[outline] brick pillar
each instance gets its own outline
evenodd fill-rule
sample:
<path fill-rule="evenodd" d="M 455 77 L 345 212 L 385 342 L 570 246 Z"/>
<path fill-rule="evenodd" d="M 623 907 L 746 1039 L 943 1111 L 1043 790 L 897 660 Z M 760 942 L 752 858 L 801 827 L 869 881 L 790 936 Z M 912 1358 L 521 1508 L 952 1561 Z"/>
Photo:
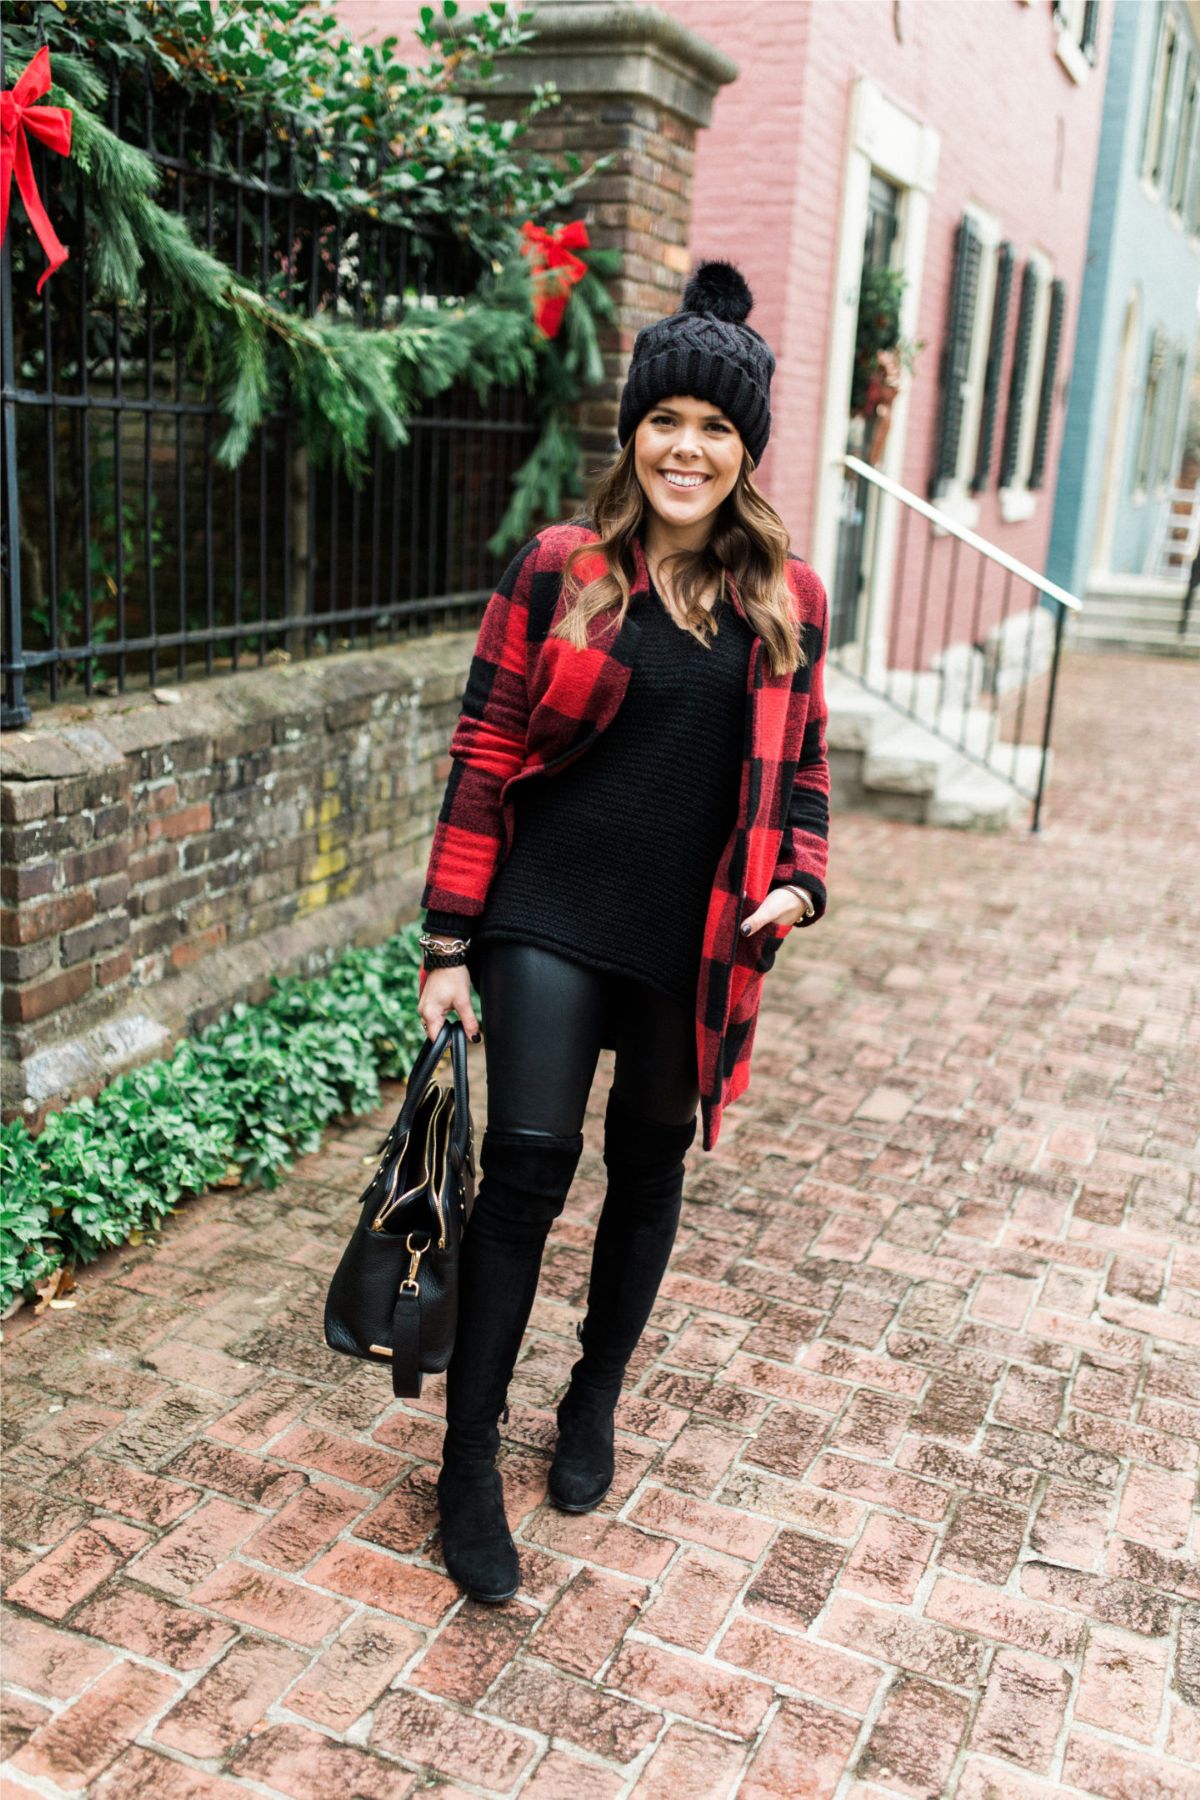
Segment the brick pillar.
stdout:
<path fill-rule="evenodd" d="M 541 82 L 553 82 L 562 97 L 559 105 L 542 113 L 517 144 L 564 161 L 570 151 L 587 163 L 612 152 L 613 163 L 582 190 L 576 215 L 585 217 L 593 244 L 622 250 L 622 273 L 610 286 L 618 314 L 599 336 L 605 364 L 605 384 L 591 392 L 578 420 L 587 471 L 607 461 L 615 445 L 619 399 L 637 329 L 676 307 L 692 260 L 689 247 L 696 132 L 710 122 L 714 94 L 739 72 L 731 59 L 657 7 L 598 0 L 549 0 L 533 7 L 536 38 L 526 53 L 500 61 L 497 82 L 475 92 L 495 116 L 511 116 Z"/>

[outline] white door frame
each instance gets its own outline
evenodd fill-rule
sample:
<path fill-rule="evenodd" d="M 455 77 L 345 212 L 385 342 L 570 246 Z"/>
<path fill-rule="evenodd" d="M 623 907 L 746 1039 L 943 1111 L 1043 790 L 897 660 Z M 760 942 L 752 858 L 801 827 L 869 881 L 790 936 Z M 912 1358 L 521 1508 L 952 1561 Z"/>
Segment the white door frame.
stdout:
<path fill-rule="evenodd" d="M 1129 416 L 1135 380 L 1135 355 L 1140 339 L 1141 297 L 1140 285 L 1135 284 L 1127 300 L 1113 386 L 1102 476 L 1100 505 L 1084 584 L 1085 590 L 1091 576 L 1108 574 L 1116 520 L 1125 471 Z"/>
<path fill-rule="evenodd" d="M 900 267 L 906 281 L 900 321 L 902 336 L 915 339 L 931 196 L 934 190 L 940 153 L 940 134 L 886 97 L 874 81 L 860 76 L 852 92 L 832 310 L 830 348 L 815 499 L 812 562 L 832 586 L 836 559 L 846 433 L 871 173 L 878 172 L 902 189 L 899 219 Z M 860 665 L 868 679 L 878 679 L 886 669 L 887 615 L 898 508 L 889 504 L 880 509 L 872 576 L 859 621 L 867 620 L 867 642 L 860 646 Z M 902 470 L 909 397 L 907 380 L 893 407 L 890 431 L 881 464 L 881 471 L 899 482 Z"/>

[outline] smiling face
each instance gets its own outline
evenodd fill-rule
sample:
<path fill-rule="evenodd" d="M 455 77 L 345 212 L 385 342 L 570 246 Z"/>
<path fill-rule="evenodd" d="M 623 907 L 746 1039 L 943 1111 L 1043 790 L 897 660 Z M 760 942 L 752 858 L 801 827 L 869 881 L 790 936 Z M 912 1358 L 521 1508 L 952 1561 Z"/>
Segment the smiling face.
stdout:
<path fill-rule="evenodd" d="M 661 401 L 648 411 L 637 428 L 634 445 L 636 477 L 652 509 L 672 532 L 692 537 L 699 526 L 705 536 L 716 511 L 735 486 L 743 461 L 743 442 L 737 429 L 715 404 L 685 396 L 672 396 Z"/>

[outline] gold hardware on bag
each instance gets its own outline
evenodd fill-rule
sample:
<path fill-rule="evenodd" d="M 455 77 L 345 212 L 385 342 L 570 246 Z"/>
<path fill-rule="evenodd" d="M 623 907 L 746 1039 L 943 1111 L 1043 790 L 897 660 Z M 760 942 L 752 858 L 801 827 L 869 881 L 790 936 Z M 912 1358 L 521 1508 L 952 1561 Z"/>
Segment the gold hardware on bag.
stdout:
<path fill-rule="evenodd" d="M 372 1343 L 369 1347 L 369 1352 L 389 1358 L 393 1358 L 394 1352 L 393 1347 Z"/>
<path fill-rule="evenodd" d="M 408 1273 L 405 1279 L 401 1281 L 399 1291 L 416 1293 L 419 1291 L 416 1277 L 422 1257 L 431 1245 L 427 1236 L 425 1242 L 414 1247 L 414 1232 L 406 1235 L 405 1244 L 410 1256 L 410 1263 Z"/>

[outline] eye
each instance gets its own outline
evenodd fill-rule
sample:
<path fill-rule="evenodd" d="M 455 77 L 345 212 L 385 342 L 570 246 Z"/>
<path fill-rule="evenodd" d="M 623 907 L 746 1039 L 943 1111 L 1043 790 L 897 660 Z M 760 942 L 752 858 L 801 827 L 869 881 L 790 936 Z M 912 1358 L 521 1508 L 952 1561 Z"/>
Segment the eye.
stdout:
<path fill-rule="evenodd" d="M 650 422 L 655 425 L 662 425 L 669 426 L 675 422 L 671 415 L 663 414 L 652 415 Z M 705 422 L 723 434 L 727 434 L 729 428 L 724 422 L 714 419 Z"/>

